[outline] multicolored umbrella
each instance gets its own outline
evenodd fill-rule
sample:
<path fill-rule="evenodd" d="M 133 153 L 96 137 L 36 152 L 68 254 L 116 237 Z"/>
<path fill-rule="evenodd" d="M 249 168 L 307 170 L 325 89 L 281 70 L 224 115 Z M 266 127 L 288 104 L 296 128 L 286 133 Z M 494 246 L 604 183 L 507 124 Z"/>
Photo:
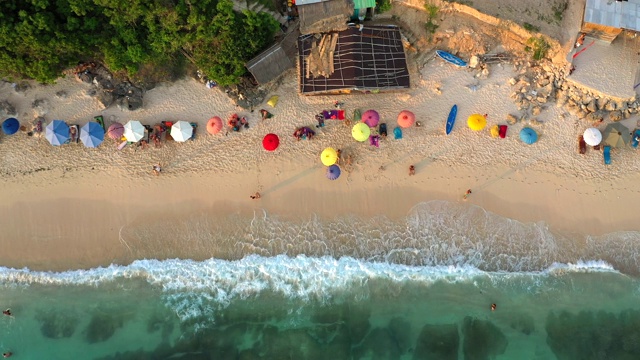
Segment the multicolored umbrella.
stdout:
<path fill-rule="evenodd" d="M 523 142 L 527 144 L 531 144 L 535 143 L 538 139 L 538 134 L 533 129 L 528 127 L 524 127 L 520 132 L 520 137 Z"/>
<path fill-rule="evenodd" d="M 279 144 L 279 138 L 276 134 L 270 133 L 268 135 L 267 133 L 263 139 L 263 146 L 265 150 L 270 151 L 274 151 L 278 148 Z"/>
<path fill-rule="evenodd" d="M 19 121 L 15 118 L 9 118 L 4 121 L 2 125 L 2 129 L 5 134 L 10 135 L 14 134 L 19 130 L 20 126 Z"/>
<path fill-rule="evenodd" d="M 622 147 L 629 143 L 631 139 L 631 134 L 629 129 L 625 126 L 618 122 L 607 125 L 602 133 L 603 139 L 603 143 L 610 146 L 615 147 Z"/>
<path fill-rule="evenodd" d="M 193 128 L 189 122 L 185 121 L 177 121 L 172 125 L 170 134 L 173 139 L 178 142 L 183 142 L 188 140 L 192 137 L 193 133 Z"/>
<path fill-rule="evenodd" d="M 483 115 L 479 114 L 473 114 L 469 116 L 467 123 L 470 129 L 474 131 L 479 131 L 483 130 L 486 126 L 487 122 L 485 117 Z"/>
<path fill-rule="evenodd" d="M 54 120 L 46 126 L 45 136 L 50 143 L 55 146 L 61 145 L 65 143 L 69 140 L 70 136 L 69 126 L 63 121 L 59 120 Z"/>
<path fill-rule="evenodd" d="M 326 173 L 327 178 L 331 180 L 335 180 L 338 179 L 341 173 L 339 166 L 334 164 L 328 167 Z"/>
<path fill-rule="evenodd" d="M 398 116 L 397 122 L 400 127 L 405 128 L 412 127 L 415 122 L 415 114 L 412 112 L 405 110 L 400 112 Z"/>
<path fill-rule="evenodd" d="M 95 148 L 103 142 L 105 133 L 104 130 L 100 124 L 96 122 L 89 122 L 80 128 L 80 139 L 85 146 L 91 148 Z"/>
<path fill-rule="evenodd" d="M 128 122 L 128 123 L 124 125 L 124 134 L 123 134 L 127 141 L 132 142 L 137 142 L 141 140 L 144 136 L 144 126 L 138 121 L 133 120 Z"/>
<path fill-rule="evenodd" d="M 325 149 L 324 149 L 322 153 L 321 154 L 321 161 L 325 166 L 329 166 L 333 165 L 337 162 L 338 158 L 337 151 L 333 148 L 329 147 Z"/>
<path fill-rule="evenodd" d="M 583 136 L 585 143 L 590 146 L 595 146 L 599 145 L 602 141 L 602 133 L 596 128 L 587 128 L 584 133 Z"/>
<path fill-rule="evenodd" d="M 363 142 L 369 139 L 370 133 L 370 128 L 366 123 L 360 122 L 354 125 L 352 129 L 352 135 L 354 139 L 360 142 Z"/>
<path fill-rule="evenodd" d="M 376 127 L 379 122 L 380 118 L 378 112 L 374 110 L 367 110 L 362 114 L 361 121 L 366 124 L 370 127 Z"/>
<path fill-rule="evenodd" d="M 115 122 L 117 123 L 113 123 L 108 127 L 107 134 L 111 139 L 115 139 L 118 140 L 123 136 L 124 132 L 124 127 L 122 124 Z"/>
<path fill-rule="evenodd" d="M 207 130 L 210 134 L 216 134 L 221 131 L 223 127 L 223 123 L 221 118 L 216 116 L 209 119 L 206 126 Z"/>

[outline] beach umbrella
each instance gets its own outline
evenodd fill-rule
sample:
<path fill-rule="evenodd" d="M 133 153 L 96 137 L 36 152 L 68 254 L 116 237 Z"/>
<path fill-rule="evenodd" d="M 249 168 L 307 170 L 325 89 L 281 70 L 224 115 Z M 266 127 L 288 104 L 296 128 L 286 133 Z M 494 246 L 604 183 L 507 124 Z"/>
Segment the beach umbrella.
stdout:
<path fill-rule="evenodd" d="M 103 142 L 105 133 L 101 125 L 96 122 L 89 122 L 80 128 L 80 139 L 86 147 L 95 148 Z"/>
<path fill-rule="evenodd" d="M 211 134 L 215 134 L 221 131 L 223 127 L 223 123 L 221 118 L 216 116 L 208 120 L 207 125 L 207 131 Z"/>
<path fill-rule="evenodd" d="M 527 144 L 531 144 L 535 143 L 538 139 L 538 135 L 533 129 L 528 127 L 524 127 L 520 132 L 520 138 L 523 142 Z"/>
<path fill-rule="evenodd" d="M 144 126 L 138 121 L 132 120 L 128 122 L 128 123 L 124 125 L 124 134 L 123 134 L 127 141 L 132 142 L 137 142 L 141 140 L 144 136 Z"/>
<path fill-rule="evenodd" d="M 175 141 L 182 142 L 189 140 L 193 134 L 193 128 L 189 122 L 185 121 L 177 121 L 172 125 L 170 135 Z"/>
<path fill-rule="evenodd" d="M 628 144 L 631 138 L 630 130 L 622 124 L 617 122 L 607 125 L 602 133 L 603 143 L 610 146 L 615 147 L 622 147 L 627 144 Z"/>
<path fill-rule="evenodd" d="M 374 110 L 368 110 L 363 113 L 361 117 L 361 121 L 368 125 L 370 127 L 376 127 L 380 119 L 378 112 Z"/>
<path fill-rule="evenodd" d="M 110 138 L 118 140 L 119 139 L 123 136 L 124 132 L 124 127 L 122 124 L 115 122 L 117 123 L 112 123 L 108 128 L 107 133 Z"/>
<path fill-rule="evenodd" d="M 405 110 L 400 112 L 398 116 L 397 122 L 400 127 L 405 128 L 411 127 L 415 122 L 415 114 L 409 111 Z"/>
<path fill-rule="evenodd" d="M 268 135 L 267 133 L 263 139 L 263 146 L 265 150 L 270 151 L 274 151 L 278 148 L 279 144 L 279 138 L 276 134 L 270 133 Z"/>
<path fill-rule="evenodd" d="M 328 167 L 326 173 L 327 178 L 331 180 L 335 180 L 340 176 L 341 172 L 339 166 L 334 164 Z"/>
<path fill-rule="evenodd" d="M 2 129 L 5 134 L 10 135 L 14 134 L 18 131 L 20 126 L 19 121 L 15 118 L 9 118 L 4 121 L 2 125 Z"/>
<path fill-rule="evenodd" d="M 469 116 L 467 123 L 470 129 L 474 131 L 480 131 L 484 129 L 486 125 L 487 124 L 486 119 L 483 115 L 479 114 L 473 114 Z"/>
<path fill-rule="evenodd" d="M 360 142 L 363 142 L 369 139 L 370 133 L 370 129 L 368 125 L 362 122 L 359 122 L 354 125 L 352 129 L 352 135 L 354 139 Z"/>
<path fill-rule="evenodd" d="M 321 154 L 321 162 L 326 166 L 330 166 L 336 163 L 338 159 L 337 151 L 333 148 L 329 147 L 325 149 L 324 149 L 322 153 Z"/>
<path fill-rule="evenodd" d="M 69 127 L 64 121 L 58 120 L 54 120 L 46 126 L 45 136 L 50 143 L 55 146 L 61 145 L 65 143 L 69 140 L 70 136 Z"/>
<path fill-rule="evenodd" d="M 586 129 L 583 135 L 584 140 L 587 145 L 594 146 L 599 145 L 602 141 L 602 133 L 596 128 L 590 128 Z"/>

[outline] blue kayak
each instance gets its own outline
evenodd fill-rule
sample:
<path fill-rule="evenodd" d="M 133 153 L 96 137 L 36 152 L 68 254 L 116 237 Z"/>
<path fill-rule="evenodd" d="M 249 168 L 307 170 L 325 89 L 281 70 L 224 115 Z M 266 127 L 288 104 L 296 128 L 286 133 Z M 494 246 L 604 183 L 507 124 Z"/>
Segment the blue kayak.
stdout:
<path fill-rule="evenodd" d="M 452 130 L 455 123 L 457 112 L 457 105 L 453 105 L 449 114 L 446 125 L 446 134 L 448 135 Z"/>
<path fill-rule="evenodd" d="M 436 50 L 436 52 L 437 56 L 446 61 L 457 66 L 463 67 L 467 67 L 467 62 L 466 62 L 458 57 L 447 52 L 442 50 Z"/>

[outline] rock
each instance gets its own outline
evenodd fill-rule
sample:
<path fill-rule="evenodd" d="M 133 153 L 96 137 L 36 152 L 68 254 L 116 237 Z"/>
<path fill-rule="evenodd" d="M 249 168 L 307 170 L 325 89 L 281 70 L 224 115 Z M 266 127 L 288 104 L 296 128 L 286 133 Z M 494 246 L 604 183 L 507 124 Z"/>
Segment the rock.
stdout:
<path fill-rule="evenodd" d="M 103 106 L 105 108 L 107 108 L 113 104 L 115 100 L 113 95 L 112 92 L 101 89 L 102 90 L 98 90 L 96 96 L 98 100 Z"/>
<path fill-rule="evenodd" d="M 32 106 L 33 109 L 38 116 L 41 116 L 46 115 L 49 109 L 49 100 L 47 99 L 37 99 L 33 101 Z"/>
<path fill-rule="evenodd" d="M 598 108 L 599 109 L 604 109 L 607 105 L 609 101 L 609 99 L 605 98 L 600 98 L 596 99 L 596 104 Z"/>
<path fill-rule="evenodd" d="M 576 116 L 579 118 L 586 118 L 586 116 L 590 113 L 583 109 L 579 109 L 575 115 Z"/>
<path fill-rule="evenodd" d="M 510 325 L 512 329 L 516 330 L 526 335 L 530 335 L 531 333 L 535 331 L 535 321 L 533 317 L 527 314 L 513 314 L 511 317 L 511 321 Z"/>
<path fill-rule="evenodd" d="M 93 315 L 84 333 L 86 340 L 91 344 L 108 340 L 116 331 L 124 325 L 124 317 L 126 316 L 116 312 L 98 312 Z"/>
<path fill-rule="evenodd" d="M 620 110 L 616 110 L 609 113 L 609 117 L 611 121 L 619 121 L 623 119 L 623 112 Z"/>
<path fill-rule="evenodd" d="M 568 98 L 566 92 L 561 90 L 557 92 L 557 106 L 560 107 L 564 106 L 567 102 Z"/>
<path fill-rule="evenodd" d="M 460 339 L 457 326 L 456 324 L 444 324 L 442 325 L 425 325 L 422 329 L 418 337 L 413 356 L 413 360 L 424 359 L 453 360 L 458 360 L 458 350 Z"/>
<path fill-rule="evenodd" d="M 547 102 L 547 97 L 543 95 L 539 95 L 536 97 L 536 101 L 541 104 L 543 104 Z"/>
<path fill-rule="evenodd" d="M 116 100 L 117 104 L 120 109 L 125 110 L 133 111 L 138 109 L 142 107 L 143 105 L 142 98 L 134 97 L 130 97 L 126 96 L 128 97 L 122 97 Z"/>
<path fill-rule="evenodd" d="M 518 122 L 518 118 L 515 116 L 511 114 L 509 114 L 506 116 L 506 120 L 509 125 L 513 125 L 517 123 Z"/>
<path fill-rule="evenodd" d="M 400 359 L 401 353 L 397 343 L 387 329 L 379 328 L 373 328 L 359 346 L 354 347 L 355 359 Z"/>
<path fill-rule="evenodd" d="M 475 68 L 477 67 L 479 63 L 479 59 L 478 56 L 475 55 L 471 57 L 469 61 L 469 67 L 471 68 Z"/>
<path fill-rule="evenodd" d="M 614 111 L 618 109 L 618 104 L 614 101 L 609 101 L 604 107 L 605 110 L 610 111 Z"/>
<path fill-rule="evenodd" d="M 585 118 L 588 121 L 594 123 L 594 122 L 598 122 L 605 117 L 606 114 L 607 113 L 601 110 L 599 110 L 588 114 Z"/>
<path fill-rule="evenodd" d="M 25 92 L 31 88 L 31 87 L 30 83 L 29 83 L 25 81 L 19 83 L 14 86 L 14 90 L 18 93 L 22 94 L 27 93 Z"/>
<path fill-rule="evenodd" d="M 548 78 L 544 77 L 540 79 L 539 78 L 538 83 L 537 81 L 538 87 L 544 87 L 550 84 L 550 80 Z"/>
<path fill-rule="evenodd" d="M 531 109 L 533 117 L 534 116 L 539 116 L 542 111 L 542 107 L 538 106 L 535 106 Z"/>
<path fill-rule="evenodd" d="M 597 111 L 597 106 L 596 101 L 597 100 L 593 99 L 586 105 L 586 109 L 590 112 L 592 113 L 596 111 Z"/>
<path fill-rule="evenodd" d="M 494 359 L 505 352 L 508 344 L 507 338 L 499 328 L 491 322 L 477 319 L 467 316 L 464 320 L 462 331 L 463 335 L 463 352 L 465 360 L 485 360 Z"/>
<path fill-rule="evenodd" d="M 510 78 L 508 81 L 509 85 L 514 86 L 517 82 L 518 81 L 514 78 Z"/>
<path fill-rule="evenodd" d="M 40 329 L 43 336 L 53 339 L 68 338 L 73 335 L 79 322 L 79 317 L 72 312 L 66 311 L 59 311 L 59 309 L 53 309 L 46 312 L 38 312 L 35 317 L 40 323 Z"/>
<path fill-rule="evenodd" d="M 388 327 L 389 332 L 400 350 L 401 353 L 407 353 L 412 347 L 412 332 L 411 323 L 403 318 L 397 317 L 390 320 Z"/>
<path fill-rule="evenodd" d="M 575 103 L 568 103 L 566 107 L 568 112 L 572 115 L 575 116 L 576 116 L 580 109 L 579 108 Z"/>
<path fill-rule="evenodd" d="M 69 98 L 68 97 L 68 95 L 66 91 L 64 90 L 60 90 L 55 93 L 56 97 L 63 99 Z"/>
<path fill-rule="evenodd" d="M 6 100 L 0 102 L 0 113 L 1 113 L 7 116 L 13 116 L 17 115 L 17 113 L 15 107 L 10 103 Z"/>
<path fill-rule="evenodd" d="M 542 125 L 543 123 L 539 121 L 535 118 L 534 118 L 529 121 L 529 124 L 535 126 Z"/>

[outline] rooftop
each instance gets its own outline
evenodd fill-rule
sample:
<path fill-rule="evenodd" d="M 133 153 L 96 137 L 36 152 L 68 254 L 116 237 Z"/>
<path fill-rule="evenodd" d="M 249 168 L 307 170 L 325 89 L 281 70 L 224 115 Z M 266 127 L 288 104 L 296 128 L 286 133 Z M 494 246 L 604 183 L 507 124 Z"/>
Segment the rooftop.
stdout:
<path fill-rule="evenodd" d="M 586 22 L 593 23 L 618 28 L 640 31 L 640 0 L 617 1 L 611 0 L 587 0 L 585 5 L 584 20 Z"/>

